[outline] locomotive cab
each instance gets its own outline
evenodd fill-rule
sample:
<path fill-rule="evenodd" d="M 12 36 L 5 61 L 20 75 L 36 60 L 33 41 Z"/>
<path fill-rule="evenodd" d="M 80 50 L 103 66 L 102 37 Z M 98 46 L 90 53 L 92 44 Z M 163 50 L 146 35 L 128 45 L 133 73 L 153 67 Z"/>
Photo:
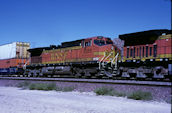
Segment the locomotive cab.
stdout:
<path fill-rule="evenodd" d="M 93 38 L 88 41 L 86 41 L 86 43 L 89 42 L 91 43 L 87 44 L 93 47 L 89 47 L 95 52 L 92 52 L 93 56 L 94 56 L 93 61 L 97 61 L 99 65 L 99 75 L 103 76 L 110 77 L 116 76 L 117 72 L 117 62 L 119 59 L 120 50 L 114 45 L 112 40 L 110 38 L 106 38 L 101 36 L 96 36 L 98 37 Z"/>

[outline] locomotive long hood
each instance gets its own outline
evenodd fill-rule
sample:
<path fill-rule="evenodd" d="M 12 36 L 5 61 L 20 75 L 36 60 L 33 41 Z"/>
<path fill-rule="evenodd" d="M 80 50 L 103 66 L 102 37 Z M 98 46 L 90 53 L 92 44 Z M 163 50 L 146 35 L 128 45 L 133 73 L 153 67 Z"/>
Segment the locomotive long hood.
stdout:
<path fill-rule="evenodd" d="M 153 30 L 138 32 L 127 34 L 119 35 L 119 37 L 120 39 L 125 41 L 124 46 L 129 46 L 140 45 L 149 44 L 153 44 L 158 37 L 164 33 L 169 34 L 171 34 L 172 32 L 171 30 L 165 29 L 160 29 L 156 30 Z"/>
<path fill-rule="evenodd" d="M 48 47 L 41 47 L 43 48 L 38 48 L 28 49 L 27 51 L 31 53 L 31 56 L 40 56 L 43 50 L 50 50 L 52 48 Z"/>

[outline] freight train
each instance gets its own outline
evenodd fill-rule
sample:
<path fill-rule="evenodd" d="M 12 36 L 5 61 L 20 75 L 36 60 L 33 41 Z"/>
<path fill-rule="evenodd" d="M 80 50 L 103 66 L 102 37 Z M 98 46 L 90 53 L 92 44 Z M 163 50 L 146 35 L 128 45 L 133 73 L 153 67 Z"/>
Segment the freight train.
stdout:
<path fill-rule="evenodd" d="M 171 50 L 172 35 L 171 30 L 163 29 L 159 29 L 157 30 L 152 30 L 133 33 L 127 34 L 119 35 L 119 39 L 124 41 L 124 45 L 122 50 L 117 47 L 110 38 L 99 36 L 83 39 L 68 42 L 64 42 L 57 46 L 53 45 L 49 47 L 45 47 L 29 49 L 27 50 L 30 54 L 29 63 L 25 63 L 23 66 L 23 71 L 22 75 L 26 76 L 43 77 L 73 77 L 82 78 L 80 77 L 89 78 L 95 77 L 100 78 L 106 77 L 115 79 L 119 79 L 123 78 L 128 79 L 172 79 L 172 48 Z"/>

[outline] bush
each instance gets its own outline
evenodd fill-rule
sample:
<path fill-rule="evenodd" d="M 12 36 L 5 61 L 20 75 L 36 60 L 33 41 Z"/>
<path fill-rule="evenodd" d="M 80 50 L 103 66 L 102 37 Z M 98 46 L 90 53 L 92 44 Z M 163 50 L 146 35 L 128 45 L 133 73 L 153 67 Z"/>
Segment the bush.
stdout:
<path fill-rule="evenodd" d="M 64 87 L 62 90 L 62 91 L 67 92 L 72 91 L 76 88 L 70 86 L 68 87 Z"/>
<path fill-rule="evenodd" d="M 165 100 L 167 103 L 172 104 L 172 98 L 166 98 Z"/>
<path fill-rule="evenodd" d="M 117 92 L 117 91 L 110 87 L 101 87 L 94 90 L 94 92 L 98 95 L 104 95 L 117 96 L 125 96 L 125 93 L 121 92 Z"/>
<path fill-rule="evenodd" d="M 98 88 L 93 91 L 98 95 L 108 95 L 113 96 L 124 97 L 127 95 L 123 92 L 119 92 L 110 87 L 100 87 L 102 88 Z"/>
<path fill-rule="evenodd" d="M 126 93 L 124 92 L 116 92 L 118 91 L 114 92 L 114 95 L 118 97 L 125 97 L 126 95 Z"/>
<path fill-rule="evenodd" d="M 94 92 L 98 95 L 107 95 L 114 89 L 106 87 L 105 87 L 101 87 L 94 90 Z"/>
<path fill-rule="evenodd" d="M 29 87 L 30 90 L 46 90 L 46 85 L 41 83 L 32 83 Z"/>
<path fill-rule="evenodd" d="M 138 100 L 152 100 L 152 94 L 149 92 L 145 92 L 140 90 L 136 90 L 138 91 L 135 91 L 128 95 L 128 98 Z"/>
<path fill-rule="evenodd" d="M 56 84 L 54 83 L 48 83 L 50 84 L 44 83 L 33 83 L 29 85 L 29 89 L 32 90 L 45 90 L 46 91 L 51 90 L 62 91 L 67 92 L 72 91 L 76 88 L 72 87 L 64 87 L 64 88 L 56 86 Z"/>
<path fill-rule="evenodd" d="M 36 90 L 36 84 L 31 84 L 29 87 L 30 90 Z"/>
<path fill-rule="evenodd" d="M 30 82 L 26 81 L 22 82 L 21 82 L 17 84 L 17 87 L 23 88 L 27 88 L 30 84 Z"/>
<path fill-rule="evenodd" d="M 57 88 L 55 83 L 50 83 L 47 85 L 47 89 L 50 90 L 56 90 L 56 88 Z"/>
<path fill-rule="evenodd" d="M 30 85 L 29 88 L 31 90 L 56 90 L 56 84 L 54 83 L 48 83 L 50 84 L 44 83 L 34 83 Z"/>
<path fill-rule="evenodd" d="M 127 94 L 126 92 L 118 91 L 117 91 L 110 87 L 101 87 L 94 90 L 94 92 L 98 95 L 108 95 L 112 96 L 123 97 L 127 96 L 127 98 L 138 100 L 152 100 L 152 94 L 149 92 L 145 92 L 140 90 L 132 92 L 133 93 Z"/>
<path fill-rule="evenodd" d="M 62 87 L 56 86 L 56 91 L 62 91 L 64 89 Z"/>

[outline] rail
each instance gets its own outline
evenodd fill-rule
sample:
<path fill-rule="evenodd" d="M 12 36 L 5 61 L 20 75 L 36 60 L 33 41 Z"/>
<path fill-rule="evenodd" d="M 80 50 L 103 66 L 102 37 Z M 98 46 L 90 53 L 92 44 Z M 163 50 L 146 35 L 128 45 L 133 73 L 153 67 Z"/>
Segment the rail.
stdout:
<path fill-rule="evenodd" d="M 167 82 L 153 81 L 143 81 L 127 80 L 110 80 L 102 79 L 104 80 L 94 79 L 82 79 L 66 78 L 39 78 L 29 77 L 31 78 L 25 77 L 0 77 L 0 80 L 27 80 L 31 81 L 29 80 L 34 81 L 50 81 L 65 82 L 73 82 L 88 83 L 96 83 L 111 84 L 129 85 L 136 85 L 151 86 L 155 86 L 170 87 L 172 86 L 172 83 L 171 82 Z"/>

